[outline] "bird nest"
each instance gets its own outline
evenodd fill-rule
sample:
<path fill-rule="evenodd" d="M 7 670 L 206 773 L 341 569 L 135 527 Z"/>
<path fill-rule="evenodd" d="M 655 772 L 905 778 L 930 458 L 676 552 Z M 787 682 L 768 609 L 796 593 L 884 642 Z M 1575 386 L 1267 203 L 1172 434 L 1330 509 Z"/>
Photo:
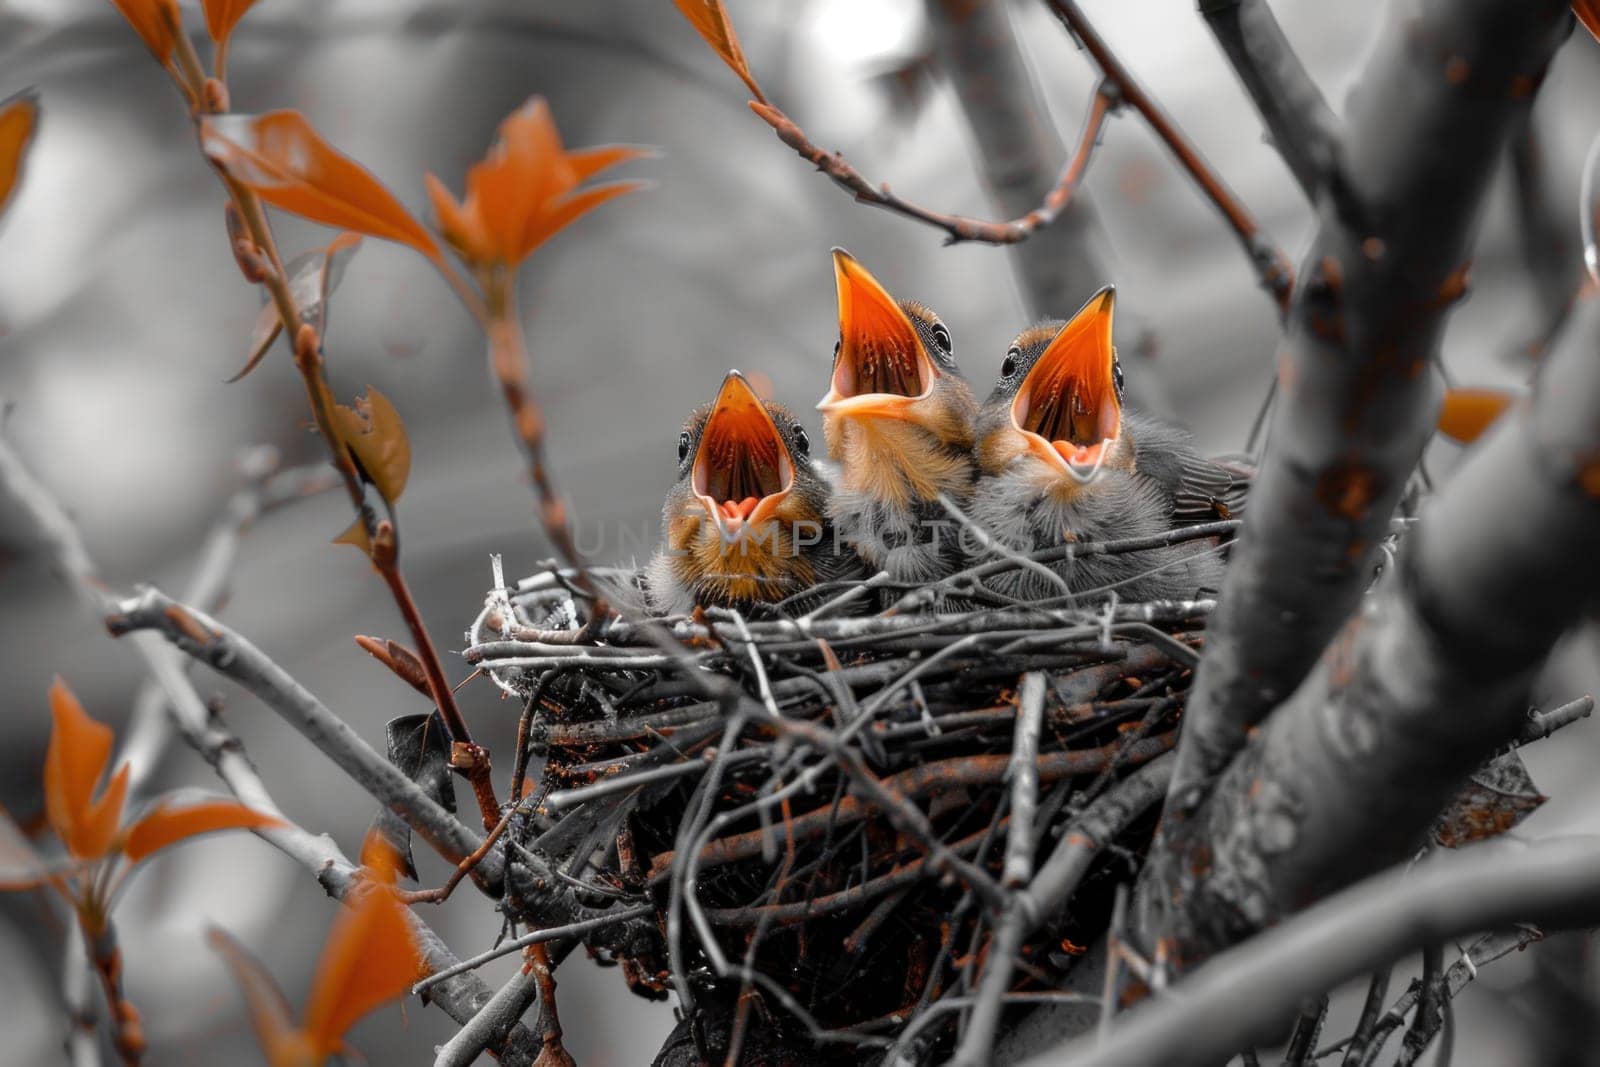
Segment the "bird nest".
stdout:
<path fill-rule="evenodd" d="M 916 596 L 870 616 L 840 614 L 885 595 L 863 582 L 799 619 L 708 609 L 665 619 L 589 618 L 589 599 L 567 573 L 553 568 L 490 595 L 469 636 L 468 659 L 525 705 L 522 752 L 529 762 L 523 821 L 511 829 L 517 853 L 538 862 L 586 904 L 598 927 L 607 911 L 638 917 L 629 936 L 588 937 L 591 953 L 622 966 L 635 992 L 694 1003 L 699 1048 L 721 1059 L 731 1044 L 827 1043 L 829 1062 L 877 1061 L 895 1043 L 919 1056 L 949 1048 L 956 1013 L 942 1010 L 972 992 L 1009 895 L 1050 852 L 1063 827 L 1129 771 L 1168 752 L 1175 740 L 1211 602 L 972 604 Z M 1064 909 L 1056 909 L 1023 944 L 1010 988 L 1015 1000 L 1047 999 L 1106 931 L 1115 887 L 1129 881 L 1154 827 L 1148 814 L 1109 840 Z M 627 574 L 595 572 L 600 580 L 629 584 Z"/>

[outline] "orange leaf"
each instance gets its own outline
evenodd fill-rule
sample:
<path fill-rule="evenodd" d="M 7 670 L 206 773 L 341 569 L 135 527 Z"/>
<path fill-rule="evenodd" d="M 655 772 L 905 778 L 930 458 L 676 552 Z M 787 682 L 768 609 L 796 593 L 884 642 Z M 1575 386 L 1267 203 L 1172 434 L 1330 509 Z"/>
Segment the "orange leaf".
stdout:
<path fill-rule="evenodd" d="M 732 24 L 728 18 L 721 0 L 674 0 L 675 5 L 702 37 L 740 78 L 759 101 L 765 102 L 765 97 L 750 72 Z"/>
<path fill-rule="evenodd" d="M 358 516 L 353 523 L 337 536 L 330 541 L 334 544 L 347 544 L 357 548 L 365 554 L 371 556 L 371 541 L 366 529 L 364 519 Z"/>
<path fill-rule="evenodd" d="M 24 158 L 37 128 L 40 108 L 36 94 L 31 91 L 25 91 L 0 102 L 0 212 L 4 211 L 6 205 L 18 182 Z"/>
<path fill-rule="evenodd" d="M 287 109 L 257 116 L 239 115 L 212 116 L 201 119 L 200 134 L 203 150 L 215 165 L 277 207 L 319 223 L 409 245 L 433 261 L 441 260 L 440 248 L 427 231 L 371 173 L 327 144 L 300 113 Z"/>
<path fill-rule="evenodd" d="M 158 807 L 142 817 L 128 829 L 123 851 L 130 861 L 135 863 L 160 850 L 194 836 L 230 829 L 255 829 L 282 825 L 281 820 L 232 801 L 213 801 L 174 810 Z"/>
<path fill-rule="evenodd" d="M 386 1002 L 402 995 L 425 973 L 425 966 L 414 941 L 404 906 L 383 882 L 384 874 L 375 873 L 352 908 L 340 914 L 326 942 L 305 1014 L 304 1029 L 313 1049 L 325 1056 L 341 1048 L 343 1035 L 359 1018 Z"/>
<path fill-rule="evenodd" d="M 379 831 L 370 829 L 364 838 L 359 858 L 365 875 L 374 882 L 389 886 L 396 885 L 405 861 L 399 850 Z"/>
<path fill-rule="evenodd" d="M 244 995 L 248 1014 L 259 1041 L 271 1065 L 313 1062 L 304 1037 L 294 1025 L 291 1010 L 280 989 L 260 961 L 233 937 L 220 928 L 212 927 L 207 932 L 207 941 L 224 959 Z"/>
<path fill-rule="evenodd" d="M 357 398 L 355 407 L 336 404 L 332 411 L 334 428 L 366 477 L 390 506 L 396 502 L 405 488 L 411 460 L 410 446 L 401 419 L 391 403 L 376 389 L 369 386 L 367 396 Z"/>
<path fill-rule="evenodd" d="M 1596 39 L 1600 41 L 1600 3 L 1595 0 L 1573 0 L 1572 7 L 1576 15 L 1583 24 Z"/>
<path fill-rule="evenodd" d="M 1457 388 L 1447 390 L 1437 421 L 1437 428 L 1441 434 L 1463 444 L 1475 442 L 1505 411 L 1517 398 L 1516 394 L 1506 390 L 1482 388 Z"/>
<path fill-rule="evenodd" d="M 569 153 L 565 150 L 545 100 L 534 96 L 501 123 L 497 140 L 484 160 L 468 170 L 465 199 L 458 203 L 438 179 L 428 174 L 425 179 L 440 229 L 448 242 L 467 260 L 476 264 L 498 263 L 513 266 L 580 215 L 606 201 L 638 187 L 638 183 L 620 183 L 576 193 L 578 185 L 601 170 L 650 154 L 646 149 L 629 146 L 602 146 Z"/>
<path fill-rule="evenodd" d="M 117 839 L 128 788 L 131 769 L 125 762 L 116 772 L 102 795 L 90 808 L 80 833 L 80 839 L 74 854 L 84 857 L 96 857 L 110 854 Z"/>
<path fill-rule="evenodd" d="M 96 841 L 91 815 L 94 789 L 103 774 L 112 749 L 113 733 L 110 728 L 91 719 L 66 684 L 57 677 L 50 690 L 53 725 L 43 773 L 47 821 L 75 857 L 83 859 L 97 858 L 102 854 L 87 847 Z"/>
<path fill-rule="evenodd" d="M 112 0 L 113 3 L 142 39 L 147 47 L 163 65 L 169 65 L 175 41 L 172 29 L 182 24 L 176 0 Z"/>
<path fill-rule="evenodd" d="M 347 232 L 341 234 L 326 247 L 301 254 L 285 264 L 290 293 L 302 320 L 317 328 L 319 335 L 325 334 L 328 296 L 342 279 L 347 263 L 359 248 L 362 238 L 356 234 Z M 225 383 L 232 384 L 244 378 L 259 364 L 282 329 L 282 322 L 275 302 L 268 300 L 259 313 L 252 331 L 250 354 L 244 367 Z"/>
<path fill-rule="evenodd" d="M 212 40 L 218 43 L 224 42 L 229 36 L 237 23 L 253 4 L 256 0 L 203 0 L 204 11 L 208 32 Z"/>

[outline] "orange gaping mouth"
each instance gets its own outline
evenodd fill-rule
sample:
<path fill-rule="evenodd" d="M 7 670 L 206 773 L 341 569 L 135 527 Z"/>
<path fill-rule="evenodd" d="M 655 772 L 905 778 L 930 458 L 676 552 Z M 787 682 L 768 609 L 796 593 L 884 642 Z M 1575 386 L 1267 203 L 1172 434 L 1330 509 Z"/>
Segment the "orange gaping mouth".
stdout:
<path fill-rule="evenodd" d="M 692 471 L 692 488 L 725 540 L 736 540 L 751 526 L 767 520 L 793 488 L 794 472 L 788 449 L 777 427 L 756 393 L 739 371 L 729 371 L 702 432 Z"/>
<path fill-rule="evenodd" d="M 1032 453 L 1081 482 L 1093 480 L 1120 431 L 1121 406 L 1115 379 L 1116 356 L 1112 343 L 1113 291 L 1109 286 L 1093 297 L 1054 337 L 1019 387 L 1011 408 L 1013 426 L 1025 436 Z"/>
<path fill-rule="evenodd" d="M 875 278 L 844 249 L 833 249 L 839 313 L 840 344 L 828 393 L 817 407 L 829 415 L 872 415 L 904 417 L 913 404 L 929 396 L 939 372 L 926 353 L 909 316 Z"/>

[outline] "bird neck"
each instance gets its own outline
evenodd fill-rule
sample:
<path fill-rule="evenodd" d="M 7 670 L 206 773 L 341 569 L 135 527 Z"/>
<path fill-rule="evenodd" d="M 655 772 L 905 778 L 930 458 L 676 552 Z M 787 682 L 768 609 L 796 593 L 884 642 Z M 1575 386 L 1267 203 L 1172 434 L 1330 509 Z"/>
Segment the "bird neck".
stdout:
<path fill-rule="evenodd" d="M 945 442 L 915 423 L 894 419 L 855 419 L 843 421 L 832 450 L 840 465 L 840 487 L 906 511 L 937 499 L 941 493 L 959 501 L 969 496 L 974 473 L 969 443 Z"/>

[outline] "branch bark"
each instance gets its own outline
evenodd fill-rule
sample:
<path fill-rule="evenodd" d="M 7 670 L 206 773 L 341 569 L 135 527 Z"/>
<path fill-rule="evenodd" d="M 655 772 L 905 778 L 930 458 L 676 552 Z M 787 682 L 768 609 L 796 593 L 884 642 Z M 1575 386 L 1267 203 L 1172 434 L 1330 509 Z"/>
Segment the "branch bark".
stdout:
<path fill-rule="evenodd" d="M 1182 994 L 1154 1000 L 1128 1014 L 1103 1045 L 1081 1039 L 1028 1062 L 1031 1066 L 1071 1062 L 1077 1067 L 1152 1063 L 1171 1065 L 1220 1063 L 1242 1048 L 1271 1040 L 1307 999 L 1424 946 L 1527 920 L 1557 928 L 1600 923 L 1600 839 L 1577 835 L 1525 845 L 1504 841 L 1436 857 L 1411 870 L 1397 870 L 1333 897 L 1242 946 L 1218 956 L 1181 985 Z"/>
<path fill-rule="evenodd" d="M 1438 386 L 1428 371 L 1449 306 L 1465 292 L 1470 240 L 1489 177 L 1511 130 L 1526 112 L 1554 51 L 1572 25 L 1561 0 L 1419 0 L 1413 0 L 1381 37 L 1352 97 L 1341 170 L 1349 195 L 1321 203 L 1320 229 L 1303 268 L 1279 361 L 1282 394 L 1273 419 L 1272 444 L 1252 487 L 1251 504 L 1208 637 L 1208 649 L 1191 700 L 1168 813 L 1192 810 L 1255 724 L 1294 690 L 1360 597 L 1370 575 L 1370 560 L 1430 432 Z"/>
<path fill-rule="evenodd" d="M 1057 184 L 1057 173 L 1069 156 L 1026 61 L 1003 0 L 927 0 L 938 64 L 948 73 L 976 146 L 977 161 L 995 207 L 1007 217 L 1022 217 L 1047 199 Z M 1099 249 L 1102 238 L 1096 214 L 1082 191 L 1071 196 L 1049 227 L 1015 248 L 1011 259 L 1031 317 L 1062 315 L 1079 306 L 1106 282 L 1109 272 Z M 1086 160 L 1103 118 L 1105 95 L 1098 92 L 1092 98 L 1083 141 L 1073 160 Z"/>
<path fill-rule="evenodd" d="M 1600 591 L 1600 387 L 1600 302 L 1587 302 L 1547 362 L 1530 399 L 1507 415 L 1427 506 L 1397 571 L 1374 596 L 1368 612 L 1351 620 L 1298 691 L 1263 725 L 1195 816 L 1178 822 L 1143 873 L 1144 928 L 1178 967 L 1193 963 L 1324 895 L 1412 852 L 1466 773 L 1524 731 L 1527 685 L 1560 634 L 1583 617 Z"/>
<path fill-rule="evenodd" d="M 1339 142 L 1338 121 L 1281 30 L 1265 0 L 1200 0 L 1200 11 L 1264 121 L 1271 140 L 1305 194 L 1315 203 L 1324 189 L 1335 180 Z"/>

